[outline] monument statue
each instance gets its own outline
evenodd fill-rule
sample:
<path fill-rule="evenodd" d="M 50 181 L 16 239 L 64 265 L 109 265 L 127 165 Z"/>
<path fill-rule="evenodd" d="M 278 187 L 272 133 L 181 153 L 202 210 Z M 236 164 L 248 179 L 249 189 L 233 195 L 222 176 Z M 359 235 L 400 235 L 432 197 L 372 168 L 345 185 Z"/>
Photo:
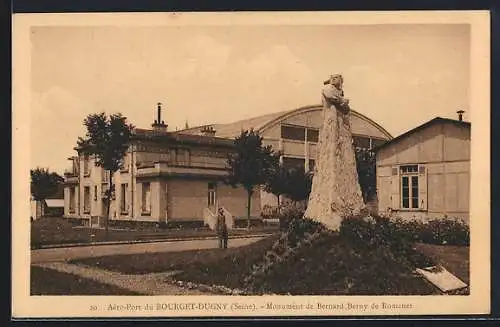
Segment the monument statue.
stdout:
<path fill-rule="evenodd" d="M 305 217 L 322 223 L 330 230 L 337 231 L 343 219 L 360 213 L 365 207 L 358 179 L 353 141 L 351 132 L 349 99 L 344 98 L 342 75 L 334 74 L 325 83 L 322 93 L 322 97 L 324 121 L 319 135 L 317 162 L 314 173 L 311 192 L 309 198 L 308 206 L 304 215 Z"/>

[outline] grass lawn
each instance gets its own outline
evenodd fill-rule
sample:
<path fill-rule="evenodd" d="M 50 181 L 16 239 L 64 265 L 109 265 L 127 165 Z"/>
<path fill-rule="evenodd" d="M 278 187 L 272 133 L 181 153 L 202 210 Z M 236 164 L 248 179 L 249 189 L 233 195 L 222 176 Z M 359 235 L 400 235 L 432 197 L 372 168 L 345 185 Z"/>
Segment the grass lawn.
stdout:
<path fill-rule="evenodd" d="M 126 274 L 140 274 L 178 270 L 183 271 L 179 277 L 180 280 L 192 281 L 209 284 L 224 285 L 233 288 L 239 288 L 246 273 L 251 269 L 252 265 L 262 258 L 264 254 L 277 239 L 277 236 L 271 236 L 246 246 L 224 249 L 212 249 L 176 252 L 135 254 L 110 256 L 76 260 L 70 262 L 72 263 L 81 264 L 119 272 Z"/>
<path fill-rule="evenodd" d="M 66 221 L 62 218 L 43 218 L 33 222 L 31 226 L 31 244 L 32 248 L 38 248 L 42 245 L 98 242 L 107 241 L 136 241 L 158 239 L 187 238 L 194 237 L 204 237 L 215 236 L 215 231 L 207 229 L 186 229 L 180 230 L 174 229 L 150 231 L 118 230 L 108 230 L 107 237 L 104 229 L 80 228 L 75 228 L 70 222 Z M 230 230 L 229 235 L 232 236 L 245 235 L 273 231 L 278 228 L 270 226 L 271 227 L 254 227 L 249 230 L 240 229 Z"/>
<path fill-rule="evenodd" d="M 469 246 L 435 245 L 418 243 L 416 246 L 417 250 L 436 261 L 467 284 L 470 282 L 469 269 Z"/>
<path fill-rule="evenodd" d="M 32 266 L 31 269 L 31 295 L 111 295 L 142 295 L 137 293 L 122 289 L 114 286 L 101 283 L 74 275 L 40 267 Z"/>
<path fill-rule="evenodd" d="M 275 271 L 270 275 L 271 282 L 276 288 L 274 293 L 310 294 L 325 295 L 356 294 L 360 295 L 377 294 L 383 290 L 384 294 L 436 294 L 436 289 L 421 279 L 415 277 L 412 270 L 403 268 L 391 258 L 376 252 L 367 257 L 348 249 L 346 245 L 333 237 L 312 248 L 306 249 L 299 260 L 292 262 L 282 270 Z M 176 252 L 121 255 L 75 260 L 70 263 L 93 266 L 126 274 L 141 274 L 177 270 L 181 272 L 174 279 L 212 285 L 223 285 L 230 288 L 243 288 L 243 281 L 254 264 L 258 263 L 279 237 L 274 235 L 244 247 Z M 346 290 L 344 276 L 353 276 L 359 283 L 350 285 Z M 383 268 L 383 272 L 374 272 L 371 268 L 375 265 Z M 304 271 L 302 267 L 314 267 L 314 271 Z M 366 290 L 366 284 L 370 284 L 371 292 Z M 311 285 L 315 285 L 316 290 L 311 290 Z"/>
<path fill-rule="evenodd" d="M 464 281 L 469 284 L 469 248 L 460 246 L 444 246 L 415 243 L 415 250 L 404 252 L 396 252 L 381 246 L 364 247 L 353 244 L 350 240 L 331 233 L 322 236 L 312 244 L 302 246 L 295 254 L 276 265 L 262 277 L 258 277 L 252 292 L 256 294 L 269 293 L 281 294 L 348 295 L 428 295 L 441 294 L 438 289 L 414 273 L 415 267 L 423 267 L 437 263 L 441 264 Z M 174 276 L 177 280 L 242 289 L 246 287 L 244 280 L 252 270 L 253 265 L 262 262 L 264 255 L 275 248 L 280 235 L 274 235 L 244 247 L 176 252 L 122 255 L 76 260 L 72 263 L 87 265 L 128 274 L 139 274 L 177 270 L 181 272 Z M 463 292 L 455 294 L 468 294 Z"/>

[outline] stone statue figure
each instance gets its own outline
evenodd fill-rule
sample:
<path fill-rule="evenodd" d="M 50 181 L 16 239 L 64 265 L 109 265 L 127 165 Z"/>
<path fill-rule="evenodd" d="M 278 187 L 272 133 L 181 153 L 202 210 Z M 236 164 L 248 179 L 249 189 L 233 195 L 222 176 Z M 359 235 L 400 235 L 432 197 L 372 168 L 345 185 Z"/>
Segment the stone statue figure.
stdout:
<path fill-rule="evenodd" d="M 344 98 L 342 75 L 336 74 L 331 76 L 329 80 L 324 82 L 325 86 L 322 91 L 323 114 L 324 120 L 320 133 L 317 148 L 317 156 L 311 191 L 307 208 L 304 216 L 322 223 L 331 230 L 338 231 L 343 218 L 359 214 L 365 207 L 358 178 L 355 155 L 350 123 L 350 111 L 348 99 Z"/>

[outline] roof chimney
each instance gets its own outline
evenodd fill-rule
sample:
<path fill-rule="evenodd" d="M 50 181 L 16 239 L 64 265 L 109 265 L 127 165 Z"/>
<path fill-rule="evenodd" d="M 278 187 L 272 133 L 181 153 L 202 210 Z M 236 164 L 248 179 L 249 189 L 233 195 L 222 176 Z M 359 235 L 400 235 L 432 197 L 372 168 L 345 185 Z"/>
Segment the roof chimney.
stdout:
<path fill-rule="evenodd" d="M 214 137 L 216 133 L 216 129 L 215 131 L 212 126 L 204 126 L 201 130 L 202 135 L 205 136 L 209 136 Z"/>
<path fill-rule="evenodd" d="M 463 110 L 458 110 L 457 112 L 458 116 L 458 120 L 460 121 L 463 121 L 463 115 L 465 111 Z"/>
<path fill-rule="evenodd" d="M 167 130 L 168 125 L 165 124 L 163 120 L 161 120 L 161 113 L 162 107 L 161 109 L 162 104 L 163 103 L 159 102 L 157 104 L 157 120 L 154 120 L 154 123 L 152 124 L 153 130 L 160 132 L 166 132 Z"/>

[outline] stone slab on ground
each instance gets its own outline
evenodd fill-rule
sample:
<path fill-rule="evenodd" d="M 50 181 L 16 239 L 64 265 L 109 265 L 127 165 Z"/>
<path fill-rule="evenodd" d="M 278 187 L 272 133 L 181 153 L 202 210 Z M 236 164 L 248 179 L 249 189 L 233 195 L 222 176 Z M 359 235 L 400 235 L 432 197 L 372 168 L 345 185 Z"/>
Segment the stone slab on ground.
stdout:
<path fill-rule="evenodd" d="M 430 282 L 437 287 L 443 292 L 448 292 L 460 289 L 467 287 L 465 283 L 441 266 L 433 266 L 420 269 L 421 268 L 417 268 L 416 271 Z"/>

